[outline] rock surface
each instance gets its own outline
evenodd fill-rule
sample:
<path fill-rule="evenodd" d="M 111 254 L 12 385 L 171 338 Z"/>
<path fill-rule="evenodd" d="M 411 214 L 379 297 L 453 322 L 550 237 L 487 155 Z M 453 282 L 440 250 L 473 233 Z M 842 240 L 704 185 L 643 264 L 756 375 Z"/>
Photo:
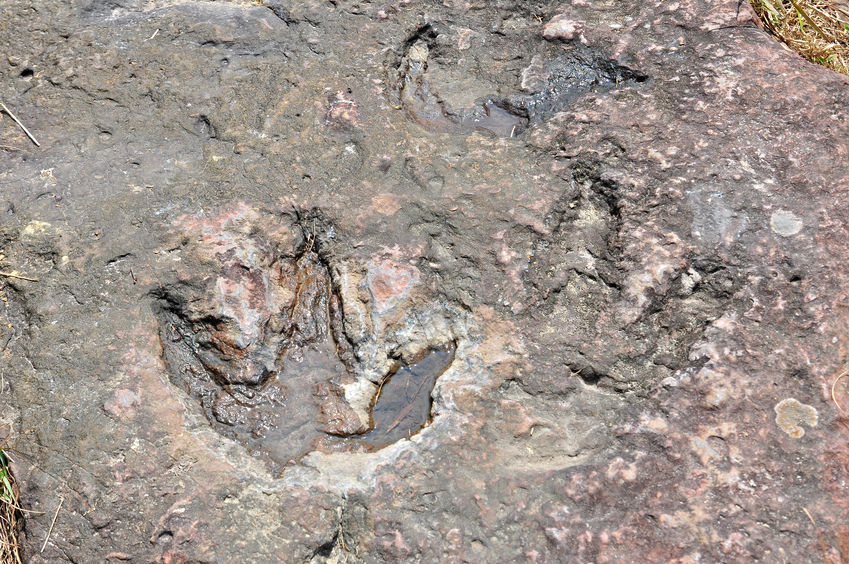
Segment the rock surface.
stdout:
<path fill-rule="evenodd" d="M 38 280 L 3 275 L 0 281 L 0 414 L 28 511 L 23 538 L 29 562 L 465 562 L 837 562 L 849 560 L 849 522 L 848 379 L 842 378 L 849 342 L 848 78 L 807 63 L 760 31 L 747 4 L 734 1 L 400 2 L 78 0 L 42 3 L 7 0 L 0 26 L 0 97 L 42 143 L 37 149 L 5 113 L 0 120 L 0 270 Z M 430 415 L 385 448 L 362 440 L 380 393 L 393 394 L 399 414 L 384 419 L 393 430 L 412 410 L 418 363 L 434 351 L 451 350 L 450 364 L 435 371 Z"/>

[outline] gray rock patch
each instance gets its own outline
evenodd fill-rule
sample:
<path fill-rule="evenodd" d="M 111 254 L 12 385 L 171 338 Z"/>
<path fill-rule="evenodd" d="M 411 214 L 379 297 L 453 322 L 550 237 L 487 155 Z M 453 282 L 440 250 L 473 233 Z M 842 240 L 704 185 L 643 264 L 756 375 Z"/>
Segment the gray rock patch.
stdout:
<path fill-rule="evenodd" d="M 798 234 L 802 229 L 804 225 L 803 220 L 790 211 L 782 210 L 778 210 L 772 214 L 770 221 L 770 228 L 776 233 L 784 237 L 789 237 Z"/>

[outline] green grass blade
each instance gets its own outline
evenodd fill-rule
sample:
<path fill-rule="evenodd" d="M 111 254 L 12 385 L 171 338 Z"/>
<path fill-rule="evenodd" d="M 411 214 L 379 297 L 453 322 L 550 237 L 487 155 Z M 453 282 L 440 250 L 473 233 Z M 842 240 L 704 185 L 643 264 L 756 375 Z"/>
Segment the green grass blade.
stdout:
<path fill-rule="evenodd" d="M 782 16 L 775 7 L 769 0 L 760 0 L 760 2 L 765 9 L 777 20 L 780 20 Z"/>
<path fill-rule="evenodd" d="M 817 24 L 813 20 L 801 7 L 795 0 L 790 0 L 790 2 L 796 10 L 800 17 L 800 29 L 801 27 L 801 18 L 804 18 L 819 34 L 822 37 L 827 41 L 830 40 L 829 38 Z M 804 29 L 801 30 L 804 32 Z"/>

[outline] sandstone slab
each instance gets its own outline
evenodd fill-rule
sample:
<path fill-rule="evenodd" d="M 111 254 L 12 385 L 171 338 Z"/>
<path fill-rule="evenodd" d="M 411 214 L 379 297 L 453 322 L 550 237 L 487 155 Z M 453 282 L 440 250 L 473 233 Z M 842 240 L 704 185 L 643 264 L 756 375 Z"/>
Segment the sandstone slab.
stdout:
<path fill-rule="evenodd" d="M 340 2 L 87 0 L 39 3 L 8 0 L 0 26 L 0 97 L 42 142 L 37 149 L 7 115 L 0 116 L 0 270 L 32 278 L 0 277 L 0 417 L 27 511 L 24 544 L 29 562 L 393 562 L 397 561 L 656 562 L 839 562 L 849 558 L 847 379 L 842 378 L 849 343 L 848 168 L 849 79 L 805 62 L 758 29 L 748 4 L 724 0 L 664 2 Z M 448 355 L 423 385 L 426 358 Z M 380 424 L 389 439 L 371 443 L 362 438 Z M 395 412 L 375 416 L 385 392 Z M 43 554 L 40 550 L 61 499 L 62 505 Z M 397 431 L 413 411 L 419 422 Z"/>

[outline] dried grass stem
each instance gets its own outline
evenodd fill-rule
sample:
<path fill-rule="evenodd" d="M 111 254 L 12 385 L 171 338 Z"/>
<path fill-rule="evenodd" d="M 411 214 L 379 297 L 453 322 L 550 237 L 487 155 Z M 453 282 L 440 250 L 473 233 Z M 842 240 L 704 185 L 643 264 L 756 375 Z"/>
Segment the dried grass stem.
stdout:
<path fill-rule="evenodd" d="M 843 74 L 849 74 L 849 6 L 841 0 L 751 0 L 753 8 L 763 21 L 766 28 L 786 44 L 812 62 L 818 63 Z"/>

